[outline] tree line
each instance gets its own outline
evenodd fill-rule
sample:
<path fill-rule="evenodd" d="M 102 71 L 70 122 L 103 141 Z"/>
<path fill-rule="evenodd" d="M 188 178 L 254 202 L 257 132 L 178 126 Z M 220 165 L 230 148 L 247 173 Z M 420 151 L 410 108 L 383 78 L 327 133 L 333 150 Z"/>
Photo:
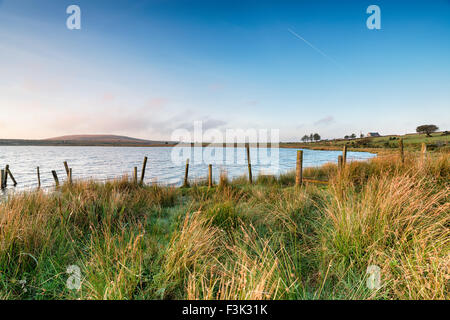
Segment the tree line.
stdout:
<path fill-rule="evenodd" d="M 309 135 L 305 135 L 300 139 L 304 142 L 308 142 L 319 141 L 321 140 L 321 136 L 317 133 L 312 134 L 312 133 Z"/>

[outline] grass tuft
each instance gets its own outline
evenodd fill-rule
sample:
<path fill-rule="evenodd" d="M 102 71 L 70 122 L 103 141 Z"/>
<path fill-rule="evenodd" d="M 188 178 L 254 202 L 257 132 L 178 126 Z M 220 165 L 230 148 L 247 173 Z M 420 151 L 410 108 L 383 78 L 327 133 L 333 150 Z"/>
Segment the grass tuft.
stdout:
<path fill-rule="evenodd" d="M 425 160 L 419 153 L 408 152 L 402 164 L 397 154 L 382 156 L 366 162 L 350 162 L 341 171 L 333 164 L 304 169 L 304 177 L 329 181 L 329 185 L 308 184 L 295 188 L 295 174 L 290 172 L 277 177 L 259 176 L 251 186 L 245 176 L 231 181 L 223 174 L 218 185 L 210 188 L 202 181 L 188 188 L 137 185 L 126 178 L 104 183 L 88 181 L 62 185 L 57 192 L 47 193 L 40 191 L 12 195 L 0 204 L 0 299 L 448 299 L 450 271 L 450 211 L 449 190 L 450 172 L 448 152 L 429 153 Z M 373 291 L 366 286 L 367 270 L 373 264 L 381 269 L 381 288 Z M 72 291 L 66 285 L 69 276 L 66 271 L 69 266 L 78 266 L 81 273 L 81 289 Z"/>

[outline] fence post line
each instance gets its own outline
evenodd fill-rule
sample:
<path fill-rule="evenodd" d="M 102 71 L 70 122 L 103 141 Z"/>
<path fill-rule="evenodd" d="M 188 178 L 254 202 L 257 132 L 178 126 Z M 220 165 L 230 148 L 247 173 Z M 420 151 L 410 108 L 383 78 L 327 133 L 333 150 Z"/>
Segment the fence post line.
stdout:
<path fill-rule="evenodd" d="M 138 182 L 138 175 L 137 171 L 138 171 L 137 167 L 134 167 L 133 178 L 135 184 L 139 183 Z"/>
<path fill-rule="evenodd" d="M 13 182 L 14 186 L 18 185 L 17 184 L 17 182 L 12 174 L 11 169 L 10 171 L 9 166 L 7 166 L 6 176 L 7 175 L 9 174 L 10 177 Z"/>
<path fill-rule="evenodd" d="M 185 171 L 184 182 L 183 186 L 186 187 L 188 187 L 188 181 L 189 165 L 189 157 L 186 161 Z"/>
<path fill-rule="evenodd" d="M 142 168 L 140 183 L 141 184 L 145 183 L 144 182 L 144 180 L 146 168 L 148 158 L 146 157 L 145 156 Z"/>
<path fill-rule="evenodd" d="M 38 188 L 42 187 L 41 186 L 40 173 L 39 165 L 37 168 L 37 174 L 38 184 Z"/>
<path fill-rule="evenodd" d="M 344 145 L 343 149 L 343 153 L 342 166 L 343 167 L 346 165 L 347 161 L 347 145 Z"/>
<path fill-rule="evenodd" d="M 403 138 L 400 138 L 399 143 L 399 149 L 401 162 L 403 165 L 404 161 L 404 151 Z"/>
<path fill-rule="evenodd" d="M 248 170 L 249 178 L 249 182 L 251 185 L 253 181 L 252 176 L 251 160 L 250 155 L 250 142 L 246 147 L 247 154 Z"/>
<path fill-rule="evenodd" d="M 67 161 L 64 161 L 64 165 L 67 176 L 69 178 L 70 171 Z"/>
<path fill-rule="evenodd" d="M 52 173 L 56 186 L 59 186 L 59 182 L 57 174 L 55 170 L 52 170 Z"/>
<path fill-rule="evenodd" d="M 296 186 L 301 186 L 303 182 L 303 152 L 302 150 L 298 150 L 297 152 L 297 156 L 296 175 Z"/>
<path fill-rule="evenodd" d="M 208 180 L 208 185 L 210 189 L 213 185 L 212 170 L 212 164 L 209 164 L 208 171 L 209 171 Z"/>

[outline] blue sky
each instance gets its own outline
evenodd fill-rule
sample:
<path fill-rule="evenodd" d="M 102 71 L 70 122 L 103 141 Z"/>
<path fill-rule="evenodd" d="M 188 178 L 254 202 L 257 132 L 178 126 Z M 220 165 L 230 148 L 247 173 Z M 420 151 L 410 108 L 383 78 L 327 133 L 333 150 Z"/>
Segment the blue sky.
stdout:
<path fill-rule="evenodd" d="M 0 138 L 43 138 L 68 134 L 94 133 L 113 133 L 152 139 L 169 139 L 173 129 L 192 127 L 193 121 L 202 120 L 205 128 L 257 128 L 280 129 L 281 140 L 298 140 L 306 133 L 317 132 L 326 138 L 341 137 L 347 134 L 376 131 L 385 134 L 413 132 L 419 124 L 432 123 L 447 131 L 450 127 L 450 0 L 420 1 L 232 1 L 150 0 L 146 1 L 104 0 L 0 0 L 0 112 L 9 116 L 0 118 Z M 66 8 L 72 4 L 80 5 L 82 30 L 66 29 Z M 381 30 L 370 30 L 366 27 L 367 7 L 376 3 L 381 9 Z M 288 30 L 293 31 L 314 46 L 316 50 Z"/>

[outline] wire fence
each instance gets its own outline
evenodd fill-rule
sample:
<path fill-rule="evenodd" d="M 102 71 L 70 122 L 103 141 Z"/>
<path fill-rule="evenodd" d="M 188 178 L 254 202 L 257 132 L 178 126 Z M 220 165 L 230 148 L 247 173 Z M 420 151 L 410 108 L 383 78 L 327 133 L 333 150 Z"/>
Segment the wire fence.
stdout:
<path fill-rule="evenodd" d="M 339 168 L 355 159 L 348 158 L 348 150 L 345 145 L 341 154 L 336 161 L 323 160 L 312 163 L 307 161 L 303 161 L 303 151 L 298 150 L 298 157 L 301 152 L 301 158 L 297 158 L 296 168 L 286 172 L 294 171 L 296 176 L 296 184 L 300 184 L 304 182 L 325 184 L 327 180 L 310 177 L 303 177 L 303 170 L 309 168 L 316 168 L 330 163 L 337 164 Z M 64 165 L 67 176 L 62 182 L 67 183 L 87 181 L 92 181 L 98 183 L 106 183 L 116 181 L 120 179 L 131 179 L 138 183 L 137 171 L 137 167 L 134 167 L 134 175 L 124 174 L 122 176 L 94 177 L 73 178 L 71 169 L 65 161 Z M 405 151 L 401 140 L 400 139 L 399 148 L 394 152 L 390 150 L 378 153 L 376 157 L 371 159 L 385 160 L 397 158 L 404 162 L 406 157 L 419 154 L 425 159 L 427 155 L 426 145 L 422 145 L 422 151 Z M 7 164 L 5 168 L 1 170 L 2 174 L 1 179 L 2 199 L 13 193 L 17 193 L 15 187 L 17 183 L 12 174 Z M 163 180 L 159 181 L 156 177 L 146 183 L 149 184 L 156 184 L 161 186 L 174 187 L 188 185 L 187 181 L 189 172 L 189 159 L 184 172 L 184 181 L 181 175 L 179 181 L 173 182 Z M 55 187 L 61 185 L 57 176 L 56 171 L 52 171 L 54 179 L 54 184 L 47 183 L 46 185 L 41 185 L 39 167 L 37 168 L 38 189 L 47 192 L 55 191 Z M 209 167 L 209 173 L 203 177 L 190 178 L 194 183 L 198 183 L 208 181 L 211 186 L 212 176 L 211 164 Z M 247 145 L 248 178 L 251 184 L 253 178 L 249 147 Z M 144 179 L 147 161 L 145 156 L 141 172 L 140 183 L 144 183 Z M 19 192 L 28 192 L 36 189 L 35 185 L 21 188 Z M 8 176 L 14 183 L 14 188 L 8 187 Z M 271 175 L 264 173 L 261 168 L 258 176 Z M 226 172 L 226 168 L 221 168 L 221 172 Z M 247 175 L 243 172 L 242 176 Z"/>

